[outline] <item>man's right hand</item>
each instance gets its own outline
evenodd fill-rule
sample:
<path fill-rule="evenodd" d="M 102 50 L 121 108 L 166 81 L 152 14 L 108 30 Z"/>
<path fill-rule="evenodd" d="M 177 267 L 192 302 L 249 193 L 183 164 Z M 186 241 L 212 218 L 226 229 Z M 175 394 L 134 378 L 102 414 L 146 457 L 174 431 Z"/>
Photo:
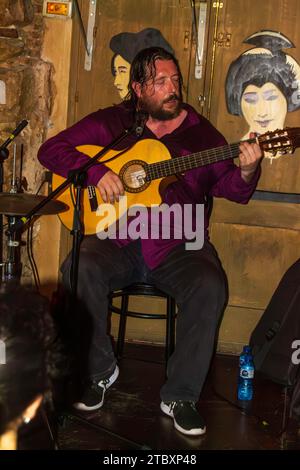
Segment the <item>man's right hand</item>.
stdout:
<path fill-rule="evenodd" d="M 124 188 L 121 180 L 117 174 L 110 170 L 105 173 L 105 175 L 97 182 L 97 187 L 104 202 L 108 202 L 113 203 L 119 200 L 119 196 L 124 195 Z"/>

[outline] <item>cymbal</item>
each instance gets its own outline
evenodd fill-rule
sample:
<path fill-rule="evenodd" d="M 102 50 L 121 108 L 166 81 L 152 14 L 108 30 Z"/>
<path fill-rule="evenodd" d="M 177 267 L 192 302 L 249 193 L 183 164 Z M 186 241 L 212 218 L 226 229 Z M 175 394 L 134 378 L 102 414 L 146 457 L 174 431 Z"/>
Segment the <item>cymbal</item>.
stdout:
<path fill-rule="evenodd" d="M 0 214 L 4 214 L 10 216 L 20 216 L 25 215 L 35 207 L 35 206 L 46 198 L 45 196 L 40 196 L 24 193 L 0 193 Z M 44 215 L 57 214 L 65 211 L 69 209 L 68 205 L 60 201 L 51 200 L 36 213 L 36 215 Z"/>

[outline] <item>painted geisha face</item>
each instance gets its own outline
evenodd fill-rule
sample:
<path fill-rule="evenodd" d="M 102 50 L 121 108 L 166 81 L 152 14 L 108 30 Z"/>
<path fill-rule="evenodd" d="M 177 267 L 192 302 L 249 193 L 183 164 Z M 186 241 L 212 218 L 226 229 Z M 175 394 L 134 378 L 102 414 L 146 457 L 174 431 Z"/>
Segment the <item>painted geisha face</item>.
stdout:
<path fill-rule="evenodd" d="M 117 89 L 121 99 L 124 99 L 128 93 L 128 88 L 130 73 L 130 68 L 131 66 L 129 62 L 128 62 L 119 55 L 116 55 L 114 62 L 113 71 L 115 79 L 114 80 L 114 85 Z"/>
<path fill-rule="evenodd" d="M 254 85 L 248 85 L 244 91 L 241 101 L 241 107 L 243 115 L 249 125 L 249 132 L 254 132 L 260 134 L 270 131 L 282 128 L 284 127 L 284 123 L 287 112 L 287 101 L 285 97 L 278 87 L 271 82 L 267 82 L 261 88 Z"/>

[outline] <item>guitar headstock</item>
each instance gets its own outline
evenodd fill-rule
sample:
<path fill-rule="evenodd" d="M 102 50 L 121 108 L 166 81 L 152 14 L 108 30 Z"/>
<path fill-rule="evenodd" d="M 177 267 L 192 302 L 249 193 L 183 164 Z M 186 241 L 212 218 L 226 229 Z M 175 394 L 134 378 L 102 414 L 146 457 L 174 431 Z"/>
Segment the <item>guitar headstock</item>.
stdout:
<path fill-rule="evenodd" d="M 272 153 L 274 156 L 278 153 L 283 154 L 292 154 L 296 148 L 300 147 L 300 127 L 287 127 L 283 129 L 278 129 L 274 131 L 270 131 L 263 134 L 258 137 L 259 144 L 262 150 L 268 152 Z"/>

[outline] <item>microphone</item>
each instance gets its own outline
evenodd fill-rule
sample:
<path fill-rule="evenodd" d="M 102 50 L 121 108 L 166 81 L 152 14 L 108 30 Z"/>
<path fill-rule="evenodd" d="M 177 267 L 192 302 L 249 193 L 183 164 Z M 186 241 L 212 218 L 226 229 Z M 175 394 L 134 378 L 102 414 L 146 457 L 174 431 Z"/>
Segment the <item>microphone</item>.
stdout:
<path fill-rule="evenodd" d="M 22 120 L 18 125 L 15 130 L 11 133 L 7 140 L 0 146 L 0 151 L 6 149 L 6 148 L 28 124 L 28 121 L 26 120 Z"/>
<path fill-rule="evenodd" d="M 145 125 L 148 118 L 148 113 L 144 111 L 137 111 L 135 116 L 135 120 L 134 127 L 135 133 L 137 137 L 141 137 L 142 133 L 143 135 Z"/>

